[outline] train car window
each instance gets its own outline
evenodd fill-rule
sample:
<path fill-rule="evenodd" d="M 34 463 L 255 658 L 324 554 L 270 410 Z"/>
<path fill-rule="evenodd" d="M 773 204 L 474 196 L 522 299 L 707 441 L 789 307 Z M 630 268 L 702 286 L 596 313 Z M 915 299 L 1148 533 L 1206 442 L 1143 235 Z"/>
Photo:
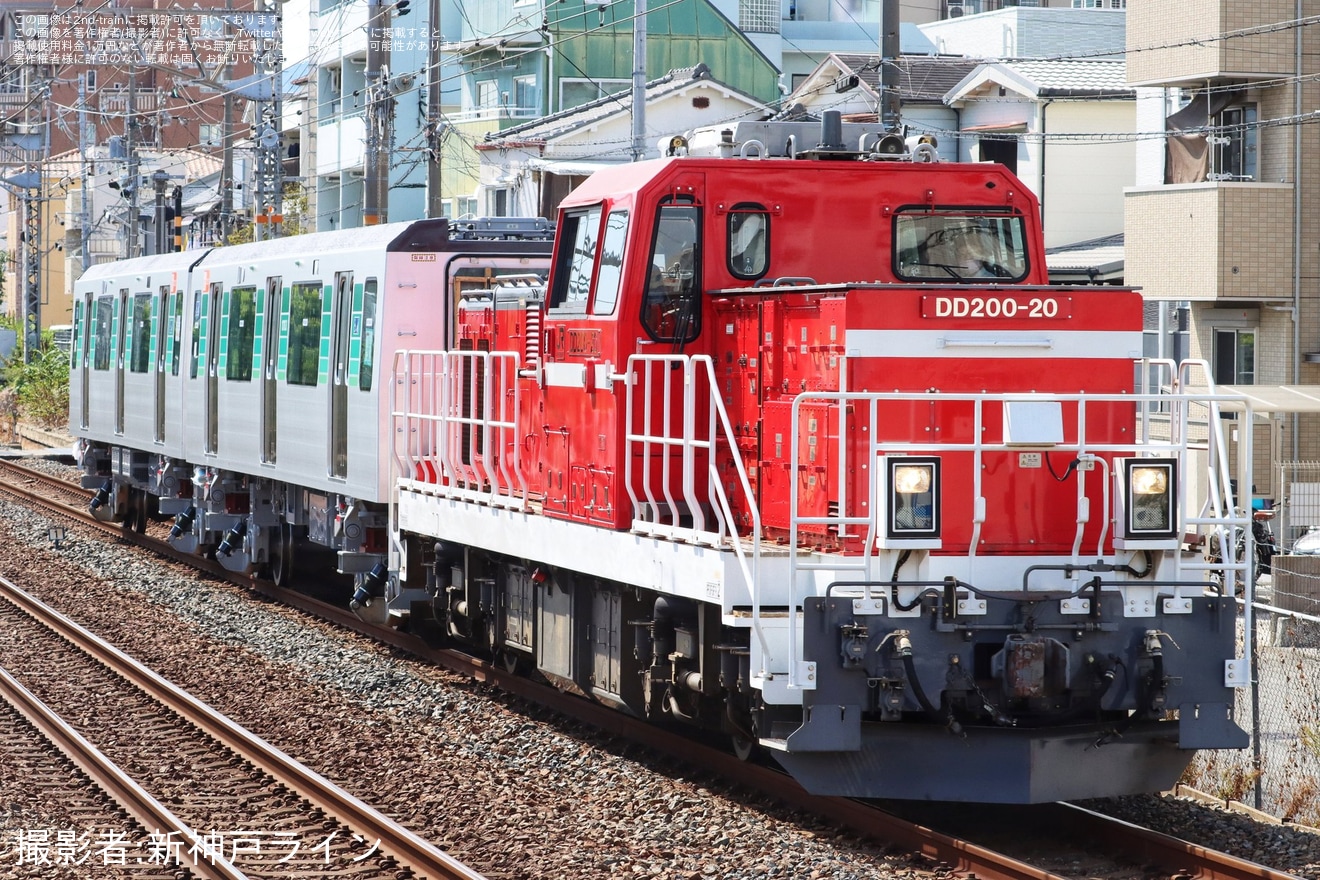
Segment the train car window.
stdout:
<path fill-rule="evenodd" d="M 317 386 L 321 341 L 323 287 L 320 282 L 294 283 L 291 293 L 288 344 L 287 382 L 292 385 Z"/>
<path fill-rule="evenodd" d="M 601 247 L 595 297 L 592 304 L 592 313 L 598 315 L 612 314 L 616 306 L 622 279 L 623 257 L 628 224 L 628 211 L 611 211 L 606 221 L 606 226 Z"/>
<path fill-rule="evenodd" d="M 359 373 L 359 390 L 370 391 L 372 387 L 374 358 L 375 317 L 378 281 L 374 278 L 367 278 L 363 286 L 363 299 L 361 321 L 361 359 Z"/>
<path fill-rule="evenodd" d="M 170 298 L 169 315 L 170 328 L 169 335 L 172 341 L 171 366 L 171 373 L 174 377 L 179 375 L 181 366 L 182 318 L 182 291 L 175 291 Z"/>
<path fill-rule="evenodd" d="M 700 329 L 699 280 L 701 276 L 700 231 L 700 208 L 690 204 L 667 204 L 660 207 L 657 215 L 656 230 L 650 254 L 649 277 L 643 301 L 642 323 L 649 336 L 656 341 L 682 343 L 694 340 Z"/>
<path fill-rule="evenodd" d="M 76 300 L 74 304 L 73 317 L 73 329 L 70 350 L 70 369 L 75 370 L 78 365 L 78 354 L 82 346 L 84 329 L 83 324 L 83 304 L 81 300 Z"/>
<path fill-rule="evenodd" d="M 150 338 L 152 312 L 151 293 L 140 293 L 133 296 L 131 322 L 131 351 L 129 361 L 130 372 L 145 373 L 149 370 Z"/>
<path fill-rule="evenodd" d="M 190 379 L 196 379 L 198 375 L 201 350 L 201 336 L 202 314 L 205 300 L 202 289 L 196 289 L 194 293 L 194 300 L 192 310 L 192 331 L 190 351 Z"/>
<path fill-rule="evenodd" d="M 896 276 L 904 280 L 925 281 L 1017 282 L 1025 279 L 1029 267 L 1026 252 L 1025 222 L 1022 215 L 1005 212 L 993 213 L 984 209 L 934 208 L 915 208 L 896 212 L 894 219 L 894 236 L 893 266 Z"/>
<path fill-rule="evenodd" d="M 250 381 L 252 377 L 252 368 L 255 322 L 255 287 L 233 288 L 230 294 L 228 310 L 228 324 L 226 370 L 226 379 L 236 381 Z"/>
<path fill-rule="evenodd" d="M 740 203 L 734 205 L 727 216 L 727 231 L 728 271 L 735 277 L 747 280 L 755 280 L 765 275 L 768 270 L 769 254 L 770 214 L 764 206 L 754 203 Z"/>
<path fill-rule="evenodd" d="M 570 212 L 565 216 L 562 240 L 572 245 L 560 248 L 555 276 L 556 280 L 548 308 L 571 312 L 586 312 L 596 261 L 596 255 L 602 212 L 601 206 L 595 206 L 586 211 Z"/>
<path fill-rule="evenodd" d="M 94 337 L 94 352 L 93 369 L 101 371 L 108 370 L 110 366 L 113 310 L 114 302 L 110 297 L 104 297 L 96 301 Z"/>

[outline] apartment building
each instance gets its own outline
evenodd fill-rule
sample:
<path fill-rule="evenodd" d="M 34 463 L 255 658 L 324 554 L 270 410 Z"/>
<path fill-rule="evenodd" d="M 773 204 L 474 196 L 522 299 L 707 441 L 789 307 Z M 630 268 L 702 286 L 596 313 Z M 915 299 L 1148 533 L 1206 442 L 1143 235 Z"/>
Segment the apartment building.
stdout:
<path fill-rule="evenodd" d="M 1190 355 L 1208 361 L 1216 384 L 1272 386 L 1320 383 L 1320 153 L 1313 148 L 1314 131 L 1304 123 L 1320 104 L 1320 29 L 1295 23 L 1303 14 L 1300 3 L 1269 0 L 1251 4 L 1218 0 L 1131 0 L 1127 9 L 1127 79 L 1138 92 L 1138 184 L 1125 191 L 1126 278 L 1153 301 L 1189 301 Z M 1262 496 L 1286 495 L 1289 477 L 1279 475 L 1279 462 L 1320 458 L 1316 417 L 1279 414 L 1257 426 L 1254 483 Z"/>

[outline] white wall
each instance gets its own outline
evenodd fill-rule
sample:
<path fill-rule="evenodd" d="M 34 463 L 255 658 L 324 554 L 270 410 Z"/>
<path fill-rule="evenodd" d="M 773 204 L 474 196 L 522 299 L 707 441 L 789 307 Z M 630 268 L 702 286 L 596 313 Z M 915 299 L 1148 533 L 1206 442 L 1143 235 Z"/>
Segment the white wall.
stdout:
<path fill-rule="evenodd" d="M 1129 138 L 1115 142 L 1094 140 L 1047 142 L 1045 163 L 1044 224 L 1046 247 L 1052 247 L 1123 232 L 1124 188 L 1133 185 L 1136 173 L 1136 147 Z M 1128 101 L 1055 103 L 1048 106 L 1045 119 L 1046 133 L 1122 133 L 1134 131 L 1135 103 Z"/>

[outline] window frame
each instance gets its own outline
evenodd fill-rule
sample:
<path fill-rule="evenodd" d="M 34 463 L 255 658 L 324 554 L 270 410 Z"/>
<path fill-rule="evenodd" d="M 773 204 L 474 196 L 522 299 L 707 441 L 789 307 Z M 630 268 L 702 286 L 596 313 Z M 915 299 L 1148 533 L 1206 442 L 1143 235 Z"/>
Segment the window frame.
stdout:
<path fill-rule="evenodd" d="M 319 281 L 294 282 L 290 288 L 290 294 L 288 315 L 287 358 L 285 376 L 286 384 L 304 387 L 317 387 L 319 383 L 321 339 L 323 331 L 322 322 L 325 298 L 325 285 Z M 310 381 L 307 381 L 307 359 L 311 355 Z M 302 314 L 312 301 L 317 307 L 306 314 Z M 306 321 L 305 325 L 296 321 Z"/>
<path fill-rule="evenodd" d="M 131 306 L 130 347 L 128 362 L 129 373 L 144 374 L 151 371 L 150 355 L 151 327 L 153 312 L 152 300 L 154 296 L 149 292 L 139 292 L 130 295 Z"/>
<path fill-rule="evenodd" d="M 655 210 L 651 241 L 647 253 L 647 280 L 643 289 L 640 320 L 643 330 L 652 341 L 680 346 L 691 343 L 700 336 L 702 320 L 702 255 L 704 235 L 704 212 L 700 203 L 688 196 L 671 196 L 662 200 Z M 695 228 L 692 254 L 691 285 L 687 292 L 674 296 L 654 290 L 657 273 L 656 258 L 665 212 L 677 209 L 691 212 Z M 675 329 L 686 327 L 685 333 L 661 333 L 656 318 L 657 310 L 663 310 L 665 302 L 677 302 L 677 310 L 669 312 L 678 316 L 674 318 Z M 678 252 L 681 258 L 681 247 Z"/>
<path fill-rule="evenodd" d="M 903 205 L 894 210 L 891 226 L 890 260 L 893 277 L 904 282 L 955 284 L 1016 284 L 1028 279 L 1032 269 L 1026 215 L 1019 210 L 992 206 L 926 205 Z M 934 247 L 946 249 L 954 246 L 959 231 L 968 232 L 974 227 L 966 221 L 977 221 L 975 225 L 984 231 L 986 220 L 997 222 L 1001 227 L 1006 220 L 1011 224 L 1006 233 L 1000 232 L 989 237 L 1002 244 L 1006 239 L 1008 249 L 999 253 L 1020 260 L 1020 272 L 1012 273 L 1013 264 L 994 260 L 993 265 L 1005 274 L 960 274 L 961 266 L 953 263 L 925 260 L 910 263 L 903 258 L 908 250 L 920 254 L 924 247 L 927 253 Z M 912 217 L 933 218 L 947 217 L 954 222 L 945 227 L 928 232 L 919 240 L 914 238 L 912 247 L 903 248 L 904 230 L 901 225 Z M 913 274 L 904 267 L 921 267 L 932 269 L 931 274 Z M 988 269 L 991 261 L 977 260 Z M 937 235 L 938 241 L 929 242 Z"/>
<path fill-rule="evenodd" d="M 251 382 L 255 333 L 255 312 L 257 287 L 250 285 L 233 287 L 229 292 L 227 307 L 228 324 L 225 381 Z"/>
<path fill-rule="evenodd" d="M 754 202 L 740 202 L 732 206 L 727 213 L 725 223 L 726 245 L 726 267 L 732 276 L 742 280 L 755 281 L 765 276 L 769 270 L 770 259 L 771 211 L 762 204 Z M 759 271 L 748 271 L 735 265 L 734 237 L 753 214 L 763 218 L 761 255 L 762 259 Z M 738 253 L 746 254 L 750 248 L 745 247 Z M 734 223 L 737 218 L 742 218 L 735 230 Z"/>

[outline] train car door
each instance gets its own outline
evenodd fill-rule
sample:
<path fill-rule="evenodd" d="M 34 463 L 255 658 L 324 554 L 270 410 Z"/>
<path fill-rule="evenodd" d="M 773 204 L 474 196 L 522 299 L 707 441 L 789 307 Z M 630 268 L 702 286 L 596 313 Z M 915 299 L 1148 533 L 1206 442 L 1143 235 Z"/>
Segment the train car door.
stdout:
<path fill-rule="evenodd" d="M 220 309 L 224 286 L 218 282 L 212 282 L 203 304 L 203 319 L 206 323 L 206 369 L 205 384 L 206 416 L 205 453 L 216 454 L 218 450 L 218 406 Z"/>
<path fill-rule="evenodd" d="M 129 336 L 128 328 L 132 318 L 129 312 L 129 294 L 127 289 L 121 289 L 115 303 L 116 312 L 114 317 L 117 324 L 114 334 L 116 347 L 115 374 L 116 397 L 115 402 L 115 433 L 123 435 L 125 427 L 125 393 L 127 362 L 126 349 Z"/>
<path fill-rule="evenodd" d="M 80 362 L 80 392 L 79 423 L 81 428 L 85 429 L 89 427 L 90 415 L 89 397 L 91 362 L 91 342 L 95 335 L 92 296 L 89 291 L 78 305 L 81 310 L 81 333 L 79 341 L 79 351 L 75 351 L 75 356 Z"/>
<path fill-rule="evenodd" d="M 152 312 L 154 325 L 153 329 L 154 349 L 152 360 L 154 367 L 154 394 L 155 400 L 154 441 L 162 444 L 165 439 L 166 407 L 166 367 L 170 322 L 166 317 L 166 311 L 170 302 L 171 285 L 161 285 Z"/>
<path fill-rule="evenodd" d="M 353 291 L 353 276 L 351 272 L 336 273 L 331 321 L 331 372 L 330 431 L 331 443 L 330 452 L 330 476 L 347 478 L 348 462 L 348 398 L 350 334 Z"/>
<path fill-rule="evenodd" d="M 279 336 L 282 314 L 282 276 L 267 278 L 263 317 L 262 348 L 262 405 L 261 428 L 262 437 L 261 452 L 263 463 L 276 463 L 277 447 L 277 407 Z"/>

